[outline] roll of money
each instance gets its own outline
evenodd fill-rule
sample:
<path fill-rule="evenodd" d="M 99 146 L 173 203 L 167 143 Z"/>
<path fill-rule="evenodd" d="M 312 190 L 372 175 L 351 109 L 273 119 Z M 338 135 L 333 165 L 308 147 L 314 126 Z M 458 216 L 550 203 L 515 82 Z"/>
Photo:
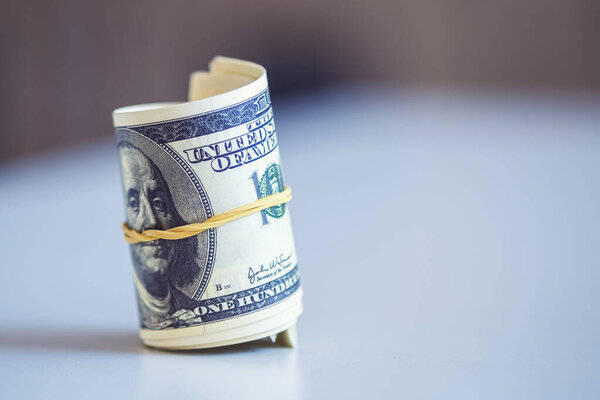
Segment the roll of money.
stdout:
<path fill-rule="evenodd" d="M 279 150 L 265 68 L 256 63 L 216 56 L 209 65 L 209 70 L 191 74 L 188 102 L 143 104 L 116 109 L 112 115 L 115 128 L 125 204 L 126 226 L 135 231 L 164 230 L 199 222 L 281 191 L 285 188 L 279 157 Z M 302 295 L 288 204 L 282 203 L 190 237 L 176 240 L 160 239 L 130 244 L 140 323 L 140 337 L 147 346 L 168 349 L 191 349 L 223 346 L 276 336 L 282 344 L 295 345 L 295 324 L 302 311 Z"/>

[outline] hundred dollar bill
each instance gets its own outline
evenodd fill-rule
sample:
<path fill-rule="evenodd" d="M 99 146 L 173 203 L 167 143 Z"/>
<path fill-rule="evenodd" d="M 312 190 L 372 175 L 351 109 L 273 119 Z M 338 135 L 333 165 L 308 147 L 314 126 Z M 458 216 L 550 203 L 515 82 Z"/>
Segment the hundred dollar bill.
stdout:
<path fill-rule="evenodd" d="M 208 72 L 197 72 L 191 75 L 188 102 L 147 104 L 119 108 L 113 112 L 128 227 L 139 232 L 150 229 L 163 230 L 200 221 L 283 190 L 284 183 L 265 69 L 260 65 L 236 59 L 217 57 L 212 61 Z M 145 344 L 158 348 L 181 349 L 213 347 L 249 341 L 275 335 L 289 344 L 294 341 L 294 326 L 302 311 L 300 282 L 288 204 L 281 204 L 185 239 L 175 240 L 157 240 L 130 245 L 141 330 L 140 335 Z"/>

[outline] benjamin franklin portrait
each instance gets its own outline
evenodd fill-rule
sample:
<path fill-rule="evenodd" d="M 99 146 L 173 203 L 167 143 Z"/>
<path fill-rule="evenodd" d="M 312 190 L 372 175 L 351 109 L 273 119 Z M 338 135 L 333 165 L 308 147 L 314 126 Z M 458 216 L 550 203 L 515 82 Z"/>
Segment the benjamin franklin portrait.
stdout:
<path fill-rule="evenodd" d="M 153 329 L 160 329 L 167 326 L 171 315 L 181 309 L 191 310 L 196 306 L 192 298 L 194 284 L 198 281 L 203 269 L 199 264 L 199 236 L 193 236 L 185 239 L 175 240 L 166 240 L 162 239 L 130 245 L 134 269 L 134 278 L 142 327 Z M 164 230 L 189 223 L 181 215 L 177 208 L 171 191 L 161 171 L 148 155 L 138 147 L 127 141 L 121 141 L 118 146 L 118 151 L 121 170 L 127 222 L 130 228 L 139 232 L 150 229 Z"/>

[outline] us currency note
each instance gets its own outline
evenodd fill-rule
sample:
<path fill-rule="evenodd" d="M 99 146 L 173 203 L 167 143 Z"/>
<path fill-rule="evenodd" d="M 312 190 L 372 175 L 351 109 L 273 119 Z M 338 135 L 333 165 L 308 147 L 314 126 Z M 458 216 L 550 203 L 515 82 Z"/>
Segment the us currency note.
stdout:
<path fill-rule="evenodd" d="M 283 190 L 285 183 L 279 156 L 279 147 L 265 70 L 259 65 L 240 60 L 218 57 L 211 62 L 210 71 L 193 73 L 190 82 L 189 101 L 182 103 L 163 103 L 124 107 L 113 112 L 124 197 L 126 221 L 130 228 L 140 232 L 149 229 L 165 229 L 197 222 Z M 302 311 L 300 282 L 288 204 L 281 204 L 185 239 L 153 241 L 131 244 L 130 249 L 139 313 L 142 340 L 148 345 L 166 348 L 190 348 L 211 347 L 257 339 L 284 331 L 294 326 Z"/>

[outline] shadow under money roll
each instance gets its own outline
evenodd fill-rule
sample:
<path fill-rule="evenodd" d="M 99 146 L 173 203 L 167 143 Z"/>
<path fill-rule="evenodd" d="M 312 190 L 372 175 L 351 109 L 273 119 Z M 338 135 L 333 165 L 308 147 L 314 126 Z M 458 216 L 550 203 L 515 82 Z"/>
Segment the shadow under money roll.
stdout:
<path fill-rule="evenodd" d="M 279 150 L 265 70 L 261 65 L 235 59 L 218 57 L 212 60 L 208 72 L 197 72 L 191 75 L 188 102 L 147 104 L 119 108 L 113 112 L 126 212 L 124 228 L 131 252 L 142 339 L 147 346 L 168 349 L 190 349 L 215 347 L 245 342 L 276 335 L 279 342 L 292 347 L 296 343 L 295 324 L 302 311 L 301 298 L 302 294 L 288 206 L 283 200 L 273 200 L 290 191 L 284 184 L 279 158 Z M 239 206 L 259 204 L 260 208 L 240 213 Z M 208 224 L 224 216 L 232 217 L 209 228 Z M 197 228 L 202 228 L 184 234 L 177 230 Z"/>

